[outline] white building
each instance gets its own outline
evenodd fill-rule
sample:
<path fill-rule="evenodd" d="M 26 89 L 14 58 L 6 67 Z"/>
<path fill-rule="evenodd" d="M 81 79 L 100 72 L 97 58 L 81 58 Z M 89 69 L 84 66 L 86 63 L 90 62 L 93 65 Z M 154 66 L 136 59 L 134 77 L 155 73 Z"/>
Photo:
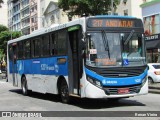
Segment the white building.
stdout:
<path fill-rule="evenodd" d="M 47 7 L 43 14 L 45 19 L 44 22 L 44 26 L 46 27 L 50 26 L 54 24 L 59 24 L 68 22 L 68 18 L 67 14 L 60 9 L 58 7 L 57 2 L 55 2 L 51 1 Z"/>
<path fill-rule="evenodd" d="M 142 11 L 140 6 L 143 2 L 145 0 L 120 0 L 120 3 L 117 7 L 116 14 L 117 12 L 119 16 L 120 15 L 125 16 L 123 15 L 127 16 L 131 16 L 139 18 L 143 19 L 142 18 Z"/>
<path fill-rule="evenodd" d="M 3 0 L 4 3 L 1 4 L 2 7 L 0 9 L 0 24 L 1 24 L 7 27 L 8 25 L 8 17 L 7 12 L 8 14 L 7 5 L 7 0 Z"/>
<path fill-rule="evenodd" d="M 45 19 L 44 13 L 49 5 L 51 1 L 54 2 L 58 2 L 58 0 L 40 0 L 40 2 L 38 6 L 38 28 L 42 28 L 45 27 L 46 17 Z"/>

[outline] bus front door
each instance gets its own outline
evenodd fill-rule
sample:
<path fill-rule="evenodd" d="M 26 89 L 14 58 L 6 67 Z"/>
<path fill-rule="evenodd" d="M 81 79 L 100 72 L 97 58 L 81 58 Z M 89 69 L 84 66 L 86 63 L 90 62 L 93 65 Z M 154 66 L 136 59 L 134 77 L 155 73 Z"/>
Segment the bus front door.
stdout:
<path fill-rule="evenodd" d="M 16 77 L 17 69 L 17 44 L 13 44 L 12 47 L 13 52 L 12 56 L 13 54 L 12 59 L 12 76 L 13 82 L 13 86 L 18 86 L 18 81 Z"/>
<path fill-rule="evenodd" d="M 80 79 L 79 64 L 79 38 L 80 38 L 79 35 L 79 30 L 75 30 L 73 31 L 69 31 L 69 35 L 68 50 L 68 70 L 69 70 L 68 72 L 69 76 L 68 74 L 69 78 L 69 90 L 70 94 L 73 94 L 80 95 L 80 89 L 79 91 L 80 87 L 79 88 L 80 84 Z"/>

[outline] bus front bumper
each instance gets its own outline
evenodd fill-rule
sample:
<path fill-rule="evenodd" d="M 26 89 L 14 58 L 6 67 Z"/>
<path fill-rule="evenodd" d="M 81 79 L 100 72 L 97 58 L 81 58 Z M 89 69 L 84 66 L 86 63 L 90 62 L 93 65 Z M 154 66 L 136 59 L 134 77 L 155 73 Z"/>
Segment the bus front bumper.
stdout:
<path fill-rule="evenodd" d="M 139 92 L 136 93 L 136 92 L 125 94 L 110 94 L 110 95 L 105 93 L 107 92 L 103 89 L 99 88 L 88 82 L 85 88 L 85 92 L 83 93 L 85 93 L 85 97 L 88 98 L 119 98 L 123 97 L 121 98 L 126 97 L 131 97 L 139 95 L 143 95 L 148 93 L 148 80 L 147 80 L 144 85 L 140 88 Z"/>

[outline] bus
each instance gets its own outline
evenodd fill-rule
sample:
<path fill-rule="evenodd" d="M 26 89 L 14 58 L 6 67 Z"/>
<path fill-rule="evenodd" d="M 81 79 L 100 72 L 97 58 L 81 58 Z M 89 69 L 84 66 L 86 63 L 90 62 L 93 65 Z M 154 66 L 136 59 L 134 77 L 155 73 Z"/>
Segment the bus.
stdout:
<path fill-rule="evenodd" d="M 101 15 L 97 16 L 84 17 L 62 24 L 58 24 L 39 30 L 27 35 L 8 41 L 7 54 L 8 81 L 13 83 L 13 85 L 22 88 L 22 93 L 25 95 L 32 91 L 42 93 L 58 94 L 60 96 L 63 103 L 68 103 L 71 99 L 72 96 L 80 98 L 114 98 L 116 99 L 130 97 L 147 94 L 148 92 L 147 66 L 146 59 L 146 50 L 144 36 L 144 30 L 142 20 L 134 17 Z"/>

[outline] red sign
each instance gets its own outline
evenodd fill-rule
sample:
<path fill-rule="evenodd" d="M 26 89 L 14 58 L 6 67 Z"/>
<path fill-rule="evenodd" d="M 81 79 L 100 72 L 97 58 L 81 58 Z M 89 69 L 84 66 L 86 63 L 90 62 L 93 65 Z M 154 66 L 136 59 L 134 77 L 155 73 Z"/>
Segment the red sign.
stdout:
<path fill-rule="evenodd" d="M 125 94 L 129 93 L 129 88 L 122 88 L 118 89 L 118 94 Z"/>

